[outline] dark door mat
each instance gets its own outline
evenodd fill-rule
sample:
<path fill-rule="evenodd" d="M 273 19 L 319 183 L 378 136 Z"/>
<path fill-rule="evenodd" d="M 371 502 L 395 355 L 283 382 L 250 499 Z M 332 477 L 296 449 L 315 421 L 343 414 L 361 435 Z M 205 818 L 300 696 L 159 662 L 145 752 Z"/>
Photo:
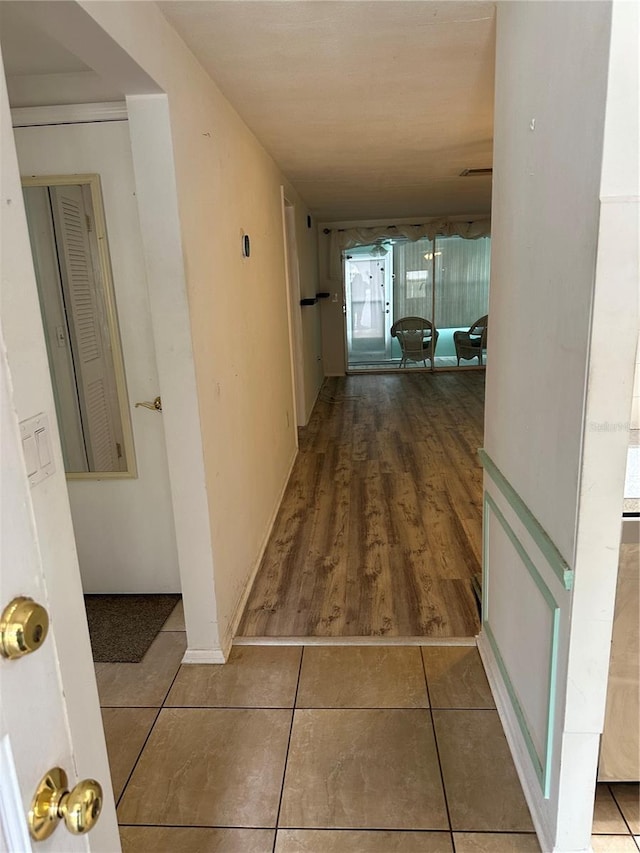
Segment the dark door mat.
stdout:
<path fill-rule="evenodd" d="M 85 595 L 85 604 L 94 662 L 119 662 L 136 663 L 140 661 L 161 629 L 164 623 L 180 599 L 180 595 L 174 594 L 142 595 L 138 594 L 124 595 Z"/>

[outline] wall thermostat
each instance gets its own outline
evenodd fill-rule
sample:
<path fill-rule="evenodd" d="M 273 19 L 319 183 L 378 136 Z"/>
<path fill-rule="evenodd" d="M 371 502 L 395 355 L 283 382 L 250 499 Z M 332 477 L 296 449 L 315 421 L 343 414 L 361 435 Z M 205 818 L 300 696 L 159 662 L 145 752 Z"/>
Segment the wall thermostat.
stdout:
<path fill-rule="evenodd" d="M 242 233 L 242 253 L 243 257 L 248 258 L 250 257 L 251 248 L 250 243 L 250 239 L 249 235 Z"/>

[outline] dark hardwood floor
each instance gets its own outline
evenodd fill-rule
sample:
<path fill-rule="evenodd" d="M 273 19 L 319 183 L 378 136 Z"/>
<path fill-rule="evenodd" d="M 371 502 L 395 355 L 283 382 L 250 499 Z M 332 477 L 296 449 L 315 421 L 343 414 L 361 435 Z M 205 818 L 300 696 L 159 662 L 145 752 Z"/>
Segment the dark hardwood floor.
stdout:
<path fill-rule="evenodd" d="M 470 578 L 481 571 L 482 509 L 482 471 L 476 452 L 483 442 L 484 371 L 463 371 L 436 374 L 360 375 L 326 380 L 308 426 L 301 432 L 300 451 L 240 625 L 239 636 L 298 637 L 421 636 L 433 638 L 474 636 L 480 625 Z"/>

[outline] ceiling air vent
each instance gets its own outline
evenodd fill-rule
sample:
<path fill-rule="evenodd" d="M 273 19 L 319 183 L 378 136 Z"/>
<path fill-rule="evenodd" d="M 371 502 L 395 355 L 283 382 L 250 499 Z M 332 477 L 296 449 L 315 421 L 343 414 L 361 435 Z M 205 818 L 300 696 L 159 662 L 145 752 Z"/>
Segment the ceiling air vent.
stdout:
<path fill-rule="evenodd" d="M 460 174 L 461 177 L 482 176 L 492 175 L 492 167 L 486 168 L 478 168 L 464 169 Z"/>

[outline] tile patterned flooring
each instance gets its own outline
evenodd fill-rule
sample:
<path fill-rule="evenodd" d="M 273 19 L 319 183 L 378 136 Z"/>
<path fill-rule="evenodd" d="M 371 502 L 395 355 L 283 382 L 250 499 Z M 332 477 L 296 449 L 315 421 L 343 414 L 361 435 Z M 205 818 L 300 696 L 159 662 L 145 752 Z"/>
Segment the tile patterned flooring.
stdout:
<path fill-rule="evenodd" d="M 402 853 L 532 853 L 540 850 L 476 649 L 472 647 L 332 647 L 236 646 L 226 666 L 179 665 L 186 640 L 178 607 L 140 664 L 96 664 L 97 675 L 124 853 Z M 632 833 L 640 835 L 637 785 L 602 785 L 598 786 L 593 841 L 595 853 L 638 852 Z"/>

